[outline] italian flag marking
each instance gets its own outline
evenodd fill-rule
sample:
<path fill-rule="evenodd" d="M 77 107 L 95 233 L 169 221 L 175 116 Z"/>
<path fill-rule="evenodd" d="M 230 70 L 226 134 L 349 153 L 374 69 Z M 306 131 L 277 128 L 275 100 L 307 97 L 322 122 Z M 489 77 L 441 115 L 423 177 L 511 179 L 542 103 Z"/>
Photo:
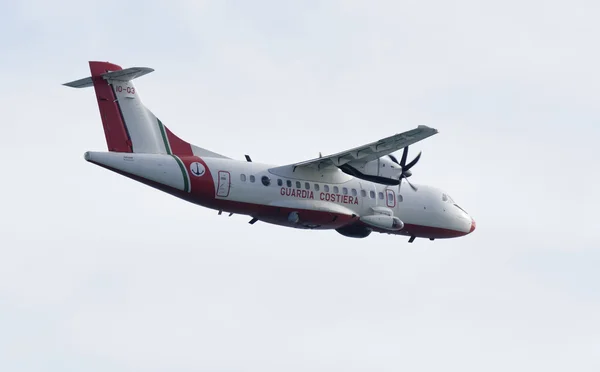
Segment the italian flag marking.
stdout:
<path fill-rule="evenodd" d="M 171 155 L 176 161 L 178 164 L 182 173 L 184 182 L 184 191 L 189 193 L 191 192 L 191 188 L 189 176 L 186 170 L 185 166 L 183 162 L 178 156 L 172 155 Z"/>

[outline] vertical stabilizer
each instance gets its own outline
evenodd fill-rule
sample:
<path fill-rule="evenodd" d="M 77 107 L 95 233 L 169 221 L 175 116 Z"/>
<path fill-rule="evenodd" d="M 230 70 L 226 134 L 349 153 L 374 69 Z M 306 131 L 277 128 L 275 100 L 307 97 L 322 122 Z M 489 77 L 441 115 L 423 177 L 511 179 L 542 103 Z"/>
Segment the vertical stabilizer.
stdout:
<path fill-rule="evenodd" d="M 106 62 L 89 61 L 91 77 L 85 78 L 64 84 L 64 85 L 75 88 L 94 87 L 105 134 L 107 145 L 110 152 L 161 154 L 178 155 L 190 155 L 225 158 L 224 156 L 190 144 L 176 136 L 148 109 L 144 106 L 140 98 L 139 92 L 131 81 L 155 70 L 143 67 L 135 67 L 124 69 L 117 65 Z"/>

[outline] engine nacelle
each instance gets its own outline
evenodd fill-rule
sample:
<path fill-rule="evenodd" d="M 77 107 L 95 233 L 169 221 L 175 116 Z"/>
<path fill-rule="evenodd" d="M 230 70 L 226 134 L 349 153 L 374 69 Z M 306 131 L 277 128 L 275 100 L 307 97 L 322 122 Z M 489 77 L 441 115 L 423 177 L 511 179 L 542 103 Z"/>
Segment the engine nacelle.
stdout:
<path fill-rule="evenodd" d="M 396 163 L 387 157 L 382 157 L 366 163 L 355 162 L 351 162 L 344 164 L 339 167 L 343 172 L 358 178 L 387 185 L 398 185 L 399 181 L 399 177 L 402 171 L 401 167 Z"/>
<path fill-rule="evenodd" d="M 354 224 L 336 229 L 337 232 L 347 237 L 356 238 L 365 238 L 370 235 L 372 231 L 369 227 L 362 225 L 358 223 L 354 223 Z"/>
<path fill-rule="evenodd" d="M 360 217 L 360 221 L 368 225 L 378 228 L 386 230 L 396 231 L 400 230 L 404 227 L 404 223 L 397 217 L 393 216 L 380 214 L 371 215 Z"/>

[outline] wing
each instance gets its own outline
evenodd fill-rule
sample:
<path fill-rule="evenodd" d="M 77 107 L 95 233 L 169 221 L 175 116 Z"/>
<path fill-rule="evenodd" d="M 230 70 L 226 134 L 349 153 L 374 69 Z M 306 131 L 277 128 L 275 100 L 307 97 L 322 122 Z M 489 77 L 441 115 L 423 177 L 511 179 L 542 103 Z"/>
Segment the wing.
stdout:
<path fill-rule="evenodd" d="M 291 164 L 294 169 L 299 167 L 313 168 L 319 170 L 336 168 L 348 162 L 368 162 L 392 153 L 438 133 L 438 130 L 425 126 L 421 125 L 414 129 L 388 137 L 379 140 L 371 143 L 338 153 L 321 157 L 307 161 Z"/>

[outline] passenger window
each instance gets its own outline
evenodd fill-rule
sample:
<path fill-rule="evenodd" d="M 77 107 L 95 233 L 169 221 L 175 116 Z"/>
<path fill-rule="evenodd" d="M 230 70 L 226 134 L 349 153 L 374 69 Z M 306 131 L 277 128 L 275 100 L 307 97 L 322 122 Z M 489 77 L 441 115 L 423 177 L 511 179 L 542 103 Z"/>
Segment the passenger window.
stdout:
<path fill-rule="evenodd" d="M 283 181 L 280 179 L 278 179 L 277 182 L 278 186 L 282 186 L 283 185 Z"/>
<path fill-rule="evenodd" d="M 328 185 L 324 185 L 324 190 L 325 192 L 329 192 L 330 190 L 329 186 Z"/>
<path fill-rule="evenodd" d="M 345 187 L 343 187 L 343 193 L 344 195 L 348 195 L 348 189 Z"/>
<path fill-rule="evenodd" d="M 382 192 L 379 192 L 378 195 L 379 195 L 379 199 L 384 199 L 384 196 Z"/>
<path fill-rule="evenodd" d="M 305 182 L 305 189 L 310 190 L 310 183 L 309 182 Z"/>
<path fill-rule="evenodd" d="M 271 182 L 270 178 L 267 176 L 262 176 L 261 179 L 262 184 L 265 186 L 269 186 Z"/>
<path fill-rule="evenodd" d="M 245 174 L 241 174 L 240 177 L 241 181 L 244 182 L 246 181 L 246 176 Z"/>
<path fill-rule="evenodd" d="M 370 191 L 369 195 L 370 193 L 370 198 L 374 199 L 375 197 L 375 192 L 374 191 Z"/>
<path fill-rule="evenodd" d="M 296 181 L 296 188 L 300 189 L 301 187 L 301 182 L 300 181 Z"/>
<path fill-rule="evenodd" d="M 339 194 L 339 188 L 336 186 L 333 187 L 333 192 L 337 194 L 338 192 Z"/>
<path fill-rule="evenodd" d="M 352 196 L 357 196 L 357 190 L 356 189 L 353 189 L 351 190 Z"/>
<path fill-rule="evenodd" d="M 250 182 L 254 183 L 255 181 L 255 177 L 254 175 L 250 175 L 249 180 L 250 178 Z"/>
<path fill-rule="evenodd" d="M 402 202 L 403 200 L 403 196 L 399 194 L 398 193 L 397 198 L 398 202 Z"/>
<path fill-rule="evenodd" d="M 320 189 L 320 188 L 319 184 L 315 184 L 314 187 L 315 191 L 319 191 Z"/>
<path fill-rule="evenodd" d="M 291 188 L 292 186 L 292 181 L 290 180 L 286 180 L 286 183 L 287 187 Z"/>
<path fill-rule="evenodd" d="M 366 197 L 367 195 L 366 190 L 362 189 L 364 190 L 361 190 L 361 195 L 362 197 Z"/>

